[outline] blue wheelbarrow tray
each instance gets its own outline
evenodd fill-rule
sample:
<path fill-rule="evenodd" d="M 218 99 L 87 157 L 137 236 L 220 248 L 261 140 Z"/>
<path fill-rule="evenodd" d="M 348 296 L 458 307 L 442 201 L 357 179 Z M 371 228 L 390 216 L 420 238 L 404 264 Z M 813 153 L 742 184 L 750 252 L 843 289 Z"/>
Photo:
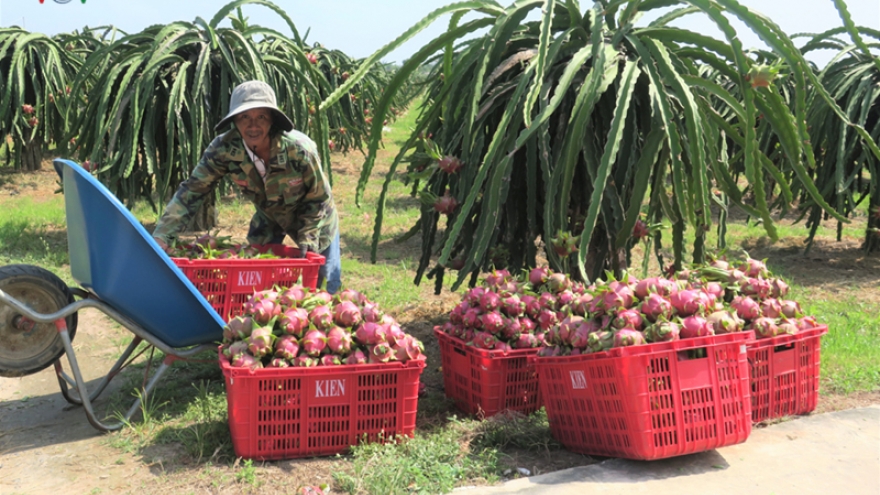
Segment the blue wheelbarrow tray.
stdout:
<path fill-rule="evenodd" d="M 74 280 L 102 301 L 141 327 L 148 334 L 169 347 L 181 348 L 221 341 L 222 337 L 223 320 L 126 207 L 102 184 L 83 168 L 70 160 L 56 159 L 53 164 L 62 179 L 66 211 L 70 268 Z"/>

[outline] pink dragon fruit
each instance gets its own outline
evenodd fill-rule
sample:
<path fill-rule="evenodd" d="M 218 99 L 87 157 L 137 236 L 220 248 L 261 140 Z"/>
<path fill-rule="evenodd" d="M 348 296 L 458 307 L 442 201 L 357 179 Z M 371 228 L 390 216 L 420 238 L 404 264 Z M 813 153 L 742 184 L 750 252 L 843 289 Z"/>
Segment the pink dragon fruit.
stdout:
<path fill-rule="evenodd" d="M 479 304 L 480 307 L 483 312 L 486 313 L 497 310 L 501 305 L 501 299 L 499 295 L 495 292 L 487 291 L 481 296 Z"/>
<path fill-rule="evenodd" d="M 309 314 L 309 319 L 314 326 L 319 330 L 325 331 L 330 329 L 334 325 L 333 314 L 329 306 L 324 305 L 320 305 L 313 308 Z"/>
<path fill-rule="evenodd" d="M 362 315 L 357 305 L 353 302 L 349 300 L 344 300 L 335 306 L 333 312 L 333 321 L 338 325 L 345 328 L 350 328 L 358 325 L 362 320 Z"/>
<path fill-rule="evenodd" d="M 554 345 L 552 346 L 547 346 L 543 347 L 538 351 L 537 356 L 540 357 L 550 357 L 565 356 L 565 350 L 560 346 Z"/>
<path fill-rule="evenodd" d="M 479 308 L 471 308 L 464 314 L 463 319 L 463 323 L 466 327 L 471 328 L 477 329 L 482 328 L 482 322 L 481 318 L 482 314 Z"/>
<path fill-rule="evenodd" d="M 295 285 L 295 286 L 288 288 L 281 292 L 279 299 L 280 304 L 285 307 L 298 306 L 308 297 L 309 289 L 299 285 Z"/>
<path fill-rule="evenodd" d="M 800 329 L 798 328 L 796 320 L 784 317 L 779 320 L 777 335 L 794 335 L 799 333 Z"/>
<path fill-rule="evenodd" d="M 530 270 L 529 275 L 529 281 L 535 289 L 538 289 L 546 283 L 550 276 L 551 272 L 549 268 L 545 267 L 537 267 Z"/>
<path fill-rule="evenodd" d="M 446 155 L 439 159 L 438 163 L 438 167 L 444 172 L 448 174 L 455 174 L 463 165 L 459 158 L 450 155 Z"/>
<path fill-rule="evenodd" d="M 727 311 L 721 310 L 711 313 L 706 319 L 707 323 L 712 326 L 715 335 L 719 335 L 738 332 L 742 327 L 742 323 L 736 315 Z"/>
<path fill-rule="evenodd" d="M 747 330 L 754 330 L 756 338 L 769 338 L 777 336 L 779 330 L 778 326 L 773 319 L 764 317 L 757 317 L 747 328 Z"/>
<path fill-rule="evenodd" d="M 775 318 L 779 318 L 782 313 L 782 309 L 781 304 L 777 299 L 773 298 L 769 298 L 760 302 L 760 305 L 762 316 L 775 319 Z"/>
<path fill-rule="evenodd" d="M 537 337 L 533 334 L 529 333 L 521 333 L 518 337 L 513 343 L 513 347 L 518 349 L 523 348 L 530 348 L 537 347 L 539 344 Z"/>
<path fill-rule="evenodd" d="M 296 336 L 296 337 L 301 338 L 309 326 L 309 314 L 305 309 L 292 307 L 294 308 L 289 308 L 279 317 L 279 324 L 280 328 L 283 333 Z"/>
<path fill-rule="evenodd" d="M 533 334 L 537 328 L 537 324 L 531 319 L 527 317 L 519 318 L 519 324 L 521 328 L 521 333 L 528 333 Z"/>
<path fill-rule="evenodd" d="M 395 354 L 391 346 L 385 343 L 381 343 L 367 347 L 368 362 L 373 363 L 386 363 L 395 359 Z"/>
<path fill-rule="evenodd" d="M 367 357 L 362 350 L 358 349 L 345 358 L 344 364 L 367 364 Z"/>
<path fill-rule="evenodd" d="M 572 287 L 572 283 L 570 279 L 564 274 L 560 273 L 552 273 L 548 278 L 546 283 L 547 289 L 554 293 L 558 293 L 564 290 L 570 289 Z"/>
<path fill-rule="evenodd" d="M 560 344 L 570 345 L 572 336 L 580 326 L 584 324 L 584 317 L 573 315 L 572 316 L 568 316 L 562 319 L 557 327 L 557 336 Z"/>
<path fill-rule="evenodd" d="M 305 355 L 300 355 L 295 358 L 292 363 L 296 367 L 313 367 L 318 365 L 318 359 Z"/>
<path fill-rule="evenodd" d="M 493 349 L 497 342 L 497 338 L 492 334 L 488 332 L 481 331 L 475 333 L 474 337 L 472 342 L 475 347 L 483 349 Z"/>
<path fill-rule="evenodd" d="M 276 339 L 274 346 L 274 356 L 289 360 L 293 360 L 299 353 L 299 344 L 296 338 L 292 335 L 282 335 Z"/>
<path fill-rule="evenodd" d="M 253 320 L 258 324 L 263 325 L 267 324 L 271 319 L 281 315 L 281 305 L 276 302 L 276 300 L 266 298 L 262 298 L 253 303 L 251 312 Z"/>
<path fill-rule="evenodd" d="M 644 337 L 650 342 L 665 342 L 679 340 L 680 336 L 680 328 L 676 323 L 667 321 L 660 321 L 644 329 Z"/>
<path fill-rule="evenodd" d="M 798 327 L 800 331 L 809 330 L 818 327 L 818 323 L 814 316 L 803 316 L 795 320 Z"/>
<path fill-rule="evenodd" d="M 515 341 L 523 331 L 520 319 L 513 317 L 504 319 L 501 331 L 501 337 L 508 341 Z"/>
<path fill-rule="evenodd" d="M 499 351 L 506 355 L 506 354 L 512 350 L 512 349 L 511 345 L 506 342 L 502 341 L 498 341 L 495 346 L 494 350 Z"/>
<path fill-rule="evenodd" d="M 333 326 L 327 333 L 327 338 L 326 342 L 327 346 L 332 353 L 340 355 L 347 355 L 352 349 L 353 340 L 350 332 L 344 328 L 337 326 Z"/>
<path fill-rule="evenodd" d="M 276 357 L 271 359 L 270 363 L 265 367 L 270 368 L 285 368 L 290 367 L 289 361 L 280 357 Z"/>
<path fill-rule="evenodd" d="M 379 308 L 378 303 L 366 302 L 361 312 L 363 321 L 376 323 L 381 321 L 385 313 Z M 461 323 L 459 321 L 455 323 Z"/>
<path fill-rule="evenodd" d="M 755 300 L 747 296 L 735 296 L 729 305 L 736 311 L 737 316 L 742 319 L 747 321 L 751 321 L 761 316 L 761 307 Z"/>
<path fill-rule="evenodd" d="M 658 294 L 654 293 L 649 293 L 640 306 L 640 311 L 646 317 L 649 322 L 655 322 L 661 318 L 667 319 L 671 317 L 674 309 L 669 300 Z"/>
<path fill-rule="evenodd" d="M 744 278 L 739 282 L 740 291 L 743 295 L 750 296 L 754 296 L 756 299 L 761 300 L 770 296 L 771 289 L 771 285 L 768 280 L 757 278 Z"/>
<path fill-rule="evenodd" d="M 645 336 L 640 332 L 631 328 L 624 328 L 617 331 L 614 336 L 613 347 L 622 347 L 640 345 L 645 344 Z"/>
<path fill-rule="evenodd" d="M 300 343 L 302 349 L 307 355 L 318 358 L 327 346 L 327 335 L 322 331 L 317 329 L 313 329 L 306 332 Z"/>
<path fill-rule="evenodd" d="M 590 333 L 588 337 L 588 345 L 592 352 L 600 352 L 608 350 L 614 346 L 614 333 L 606 330 L 601 330 L 601 331 Z"/>
<path fill-rule="evenodd" d="M 557 313 L 548 309 L 544 309 L 538 314 L 537 324 L 539 328 L 545 331 L 556 325 L 558 322 Z"/>
<path fill-rule="evenodd" d="M 569 306 L 569 308 L 576 298 L 575 294 L 570 290 L 563 290 L 557 294 L 557 302 L 560 308 Z"/>
<path fill-rule="evenodd" d="M 594 297 L 591 293 L 585 293 L 577 296 L 577 298 L 572 302 L 571 307 L 573 313 L 581 316 L 585 316 L 589 313 L 590 303 L 593 301 Z"/>
<path fill-rule="evenodd" d="M 678 315 L 684 317 L 696 314 L 701 314 L 705 313 L 709 305 L 708 297 L 706 293 L 698 290 L 684 289 L 673 294 L 669 297 L 669 301 L 675 309 Z"/>
<path fill-rule="evenodd" d="M 504 320 L 500 313 L 494 311 L 483 314 L 481 317 L 482 329 L 494 335 L 500 333 L 504 325 Z"/>
<path fill-rule="evenodd" d="M 320 357 L 319 362 L 321 366 L 330 366 L 341 365 L 342 363 L 338 355 L 328 354 Z"/>
<path fill-rule="evenodd" d="M 351 302 L 358 306 L 363 306 L 367 301 L 366 297 L 358 291 L 353 289 L 345 289 L 334 295 L 334 300 L 338 303 L 346 301 Z"/>
<path fill-rule="evenodd" d="M 631 328 L 639 331 L 643 325 L 643 320 L 640 312 L 634 308 L 622 310 L 617 312 L 612 321 L 611 326 L 617 329 L 626 328 Z"/>
<path fill-rule="evenodd" d="M 559 304 L 557 299 L 555 295 L 548 292 L 543 292 L 539 297 L 539 302 L 538 302 L 542 309 L 546 309 L 555 311 L 559 308 Z"/>
<path fill-rule="evenodd" d="M 468 290 L 465 295 L 464 299 L 472 309 L 480 305 L 480 300 L 482 296 L 486 291 L 486 289 L 482 287 L 475 287 Z"/>
<path fill-rule="evenodd" d="M 529 295 L 525 295 L 521 297 L 521 301 L 525 306 L 525 313 L 531 318 L 536 319 L 542 308 L 539 299 L 533 296 Z"/>
<path fill-rule="evenodd" d="M 519 296 L 513 294 L 502 300 L 502 310 L 507 316 L 514 317 L 520 317 L 524 315 L 526 310 L 526 304 L 521 300 Z"/>
<path fill-rule="evenodd" d="M 780 312 L 784 317 L 791 318 L 798 318 L 802 316 L 802 310 L 800 306 L 796 301 L 790 300 L 781 300 L 780 303 Z"/>
<path fill-rule="evenodd" d="M 230 363 L 237 355 L 248 352 L 248 344 L 247 340 L 239 340 L 241 341 L 236 341 L 224 347 L 222 352 L 229 359 Z"/>
<path fill-rule="evenodd" d="M 494 270 L 486 277 L 485 282 L 485 286 L 496 289 L 507 282 L 510 279 L 511 275 L 509 271 L 501 269 L 502 270 Z"/>
<path fill-rule="evenodd" d="M 757 277 L 767 278 L 771 275 L 766 266 L 765 262 L 750 258 L 747 258 L 744 262 L 737 267 L 744 273 L 746 277 L 759 278 Z"/>
<path fill-rule="evenodd" d="M 355 339 L 359 344 L 366 345 L 376 345 L 387 341 L 386 334 L 387 330 L 384 326 L 374 323 L 366 322 L 359 325 L 356 330 L 354 335 Z"/>
<path fill-rule="evenodd" d="M 423 344 L 412 336 L 407 335 L 405 338 L 397 341 L 393 348 L 395 355 L 395 359 L 402 362 L 419 359 L 424 353 L 424 348 Z"/>
<path fill-rule="evenodd" d="M 584 322 L 576 328 L 569 338 L 569 344 L 576 349 L 586 349 L 589 344 L 589 336 L 591 332 L 590 327 L 586 322 Z"/>
<path fill-rule="evenodd" d="M 270 354 L 273 350 L 273 345 L 275 337 L 272 332 L 272 325 L 256 327 L 248 339 L 248 351 L 257 358 Z"/>
<path fill-rule="evenodd" d="M 714 327 L 704 317 L 697 315 L 692 315 L 682 319 L 680 326 L 680 338 L 684 339 L 687 338 L 706 337 L 715 334 Z"/>
<path fill-rule="evenodd" d="M 770 297 L 781 298 L 787 295 L 789 291 L 789 285 L 781 279 L 777 278 L 772 278 L 774 279 L 770 279 Z"/>
<path fill-rule="evenodd" d="M 231 342 L 235 340 L 241 340 L 249 337 L 254 327 L 254 323 L 252 318 L 244 315 L 240 315 L 233 318 L 224 326 L 223 337 L 225 342 Z"/>
<path fill-rule="evenodd" d="M 260 360 L 260 359 L 248 353 L 240 353 L 233 357 L 230 363 L 232 367 L 248 368 L 253 369 L 264 368 Z"/>

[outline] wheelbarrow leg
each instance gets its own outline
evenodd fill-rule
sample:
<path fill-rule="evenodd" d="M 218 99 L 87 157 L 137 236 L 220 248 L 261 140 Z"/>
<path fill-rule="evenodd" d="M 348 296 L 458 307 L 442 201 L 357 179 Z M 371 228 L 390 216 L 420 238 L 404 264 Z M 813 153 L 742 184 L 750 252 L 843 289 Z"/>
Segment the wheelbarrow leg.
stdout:
<path fill-rule="evenodd" d="M 157 370 L 144 389 L 141 395 L 119 422 L 106 424 L 99 420 L 96 415 L 91 403 L 91 397 L 82 376 L 68 332 L 65 319 L 57 319 L 55 325 L 63 342 L 70 366 L 74 375 L 75 387 L 86 413 L 87 418 L 91 425 L 100 431 L 106 432 L 118 430 L 125 426 L 128 421 L 140 408 L 141 403 L 155 386 L 160 378 L 177 358 L 173 356 L 167 356 Z M 99 392 L 107 385 L 103 382 L 112 378 L 109 374 L 102 382 Z M 59 374 L 59 382 L 66 385 L 65 380 Z M 130 345 L 127 352 L 135 349 Z"/>
<path fill-rule="evenodd" d="M 89 400 L 94 401 L 103 391 L 109 383 L 119 372 L 127 360 L 143 340 L 141 337 L 136 336 L 111 369 L 98 385 L 97 389 L 91 393 Z M 70 404 L 83 405 L 82 399 L 78 396 L 71 395 L 70 391 L 70 387 L 77 388 L 76 382 L 64 372 L 60 358 L 54 362 L 55 373 L 61 389 L 61 393 Z"/>

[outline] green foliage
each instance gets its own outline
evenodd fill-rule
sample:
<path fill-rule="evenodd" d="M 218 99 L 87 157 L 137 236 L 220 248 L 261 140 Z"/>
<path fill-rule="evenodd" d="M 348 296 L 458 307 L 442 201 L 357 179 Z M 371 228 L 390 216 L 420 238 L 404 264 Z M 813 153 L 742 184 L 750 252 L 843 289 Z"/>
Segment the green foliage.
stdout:
<path fill-rule="evenodd" d="M 414 229 L 421 234 L 423 253 L 415 282 L 426 276 L 443 278 L 452 260 L 464 265 L 455 278 L 454 288 L 492 266 L 516 269 L 535 265 L 541 244 L 552 267 L 588 280 L 625 269 L 635 220 L 644 215 L 651 224 L 669 218 L 672 228 L 674 268 L 680 267 L 687 252 L 682 240 L 687 229 L 697 234 L 690 254 L 697 263 L 704 258 L 705 233 L 713 223 L 710 207 L 735 204 L 761 220 L 770 239 L 777 239 L 767 194 L 765 175 L 781 180 L 783 168 L 805 198 L 842 222 L 845 218 L 827 203 L 808 173 L 815 163 L 805 122 L 809 92 L 816 75 L 792 42 L 771 20 L 730 0 L 660 1 L 603 1 L 583 13 L 575 1 L 518 1 L 502 11 L 490 2 L 459 2 L 435 11 L 367 60 L 351 80 L 361 78 L 371 63 L 444 14 L 453 14 L 448 31 L 427 44 L 399 69 L 394 80 L 401 81 L 423 64 L 437 61 L 418 123 L 388 173 L 386 185 L 402 161 L 410 161 L 409 172 L 417 188 L 438 197 L 449 191 L 459 206 L 447 219 L 426 204 Z M 771 47 L 775 59 L 766 65 L 760 56 L 745 51 L 731 22 L 736 17 Z M 715 39 L 668 25 L 675 18 L 699 13 L 722 31 L 723 39 Z M 466 166 L 453 174 L 412 159 L 436 146 L 442 156 L 457 156 Z M 362 172 L 360 192 L 368 181 L 382 134 L 373 123 L 368 157 Z M 559 254 L 545 248 L 557 233 L 577 238 L 578 249 Z M 639 15 L 669 6 L 673 9 L 647 26 L 638 26 Z M 381 235 L 385 197 L 378 204 L 373 244 L 374 253 Z M 781 151 L 762 146 L 766 134 L 757 132 L 759 116 Z M 781 98 L 775 78 L 784 66 L 789 104 Z M 479 38 L 463 40 L 465 36 L 486 25 L 489 30 Z M 541 8 L 539 21 L 523 22 L 529 12 Z M 384 98 L 390 98 L 397 86 L 390 84 Z M 377 106 L 377 115 L 389 105 L 383 101 Z M 459 25 L 462 14 L 475 19 Z M 322 106 L 338 100 L 335 92 Z"/>

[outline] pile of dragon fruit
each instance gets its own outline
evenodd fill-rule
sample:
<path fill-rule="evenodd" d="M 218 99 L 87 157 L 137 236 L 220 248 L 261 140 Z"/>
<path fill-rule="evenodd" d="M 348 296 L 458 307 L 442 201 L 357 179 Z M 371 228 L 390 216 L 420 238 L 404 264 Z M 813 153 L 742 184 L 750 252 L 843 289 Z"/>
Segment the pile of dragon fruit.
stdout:
<path fill-rule="evenodd" d="M 576 355 L 629 346 L 753 330 L 757 338 L 768 338 L 783 334 L 792 334 L 817 326 L 815 318 L 803 315 L 799 303 L 785 298 L 789 288 L 783 280 L 772 277 L 763 262 L 747 257 L 737 263 L 719 259 L 707 264 L 678 272 L 672 278 L 654 277 L 640 280 L 628 273 L 620 280 L 601 281 L 587 286 L 541 266 L 515 278 L 505 270 L 493 271 L 479 287 L 471 288 L 450 314 L 448 323 L 434 328 L 461 339 L 477 348 L 500 350 L 539 348 L 538 356 Z"/>
<path fill-rule="evenodd" d="M 224 328 L 221 354 L 227 358 L 233 367 L 264 368 L 328 366 L 350 364 L 385 363 L 393 361 L 425 360 L 423 343 L 403 331 L 396 321 L 358 291 L 351 289 L 341 291 L 335 295 L 297 285 L 293 287 L 256 291 L 243 306 L 243 313 L 230 320 Z"/>

